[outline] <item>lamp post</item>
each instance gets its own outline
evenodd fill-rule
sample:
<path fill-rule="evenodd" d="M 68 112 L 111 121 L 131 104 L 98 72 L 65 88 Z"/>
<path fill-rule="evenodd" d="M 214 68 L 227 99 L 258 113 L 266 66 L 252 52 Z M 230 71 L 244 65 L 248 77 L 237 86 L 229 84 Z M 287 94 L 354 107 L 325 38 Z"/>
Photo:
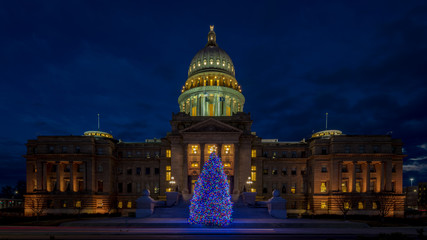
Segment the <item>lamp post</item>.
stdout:
<path fill-rule="evenodd" d="M 173 176 L 171 176 L 171 180 L 169 182 L 172 190 L 175 191 L 174 186 L 176 182 L 175 181 Z"/>
<path fill-rule="evenodd" d="M 247 183 L 249 187 L 249 191 L 252 192 L 251 186 L 253 182 L 252 183 L 251 177 L 248 177 L 248 179 L 246 183 Z"/>
<path fill-rule="evenodd" d="M 409 179 L 411 183 L 411 188 L 413 185 L 414 178 L 411 178 Z"/>

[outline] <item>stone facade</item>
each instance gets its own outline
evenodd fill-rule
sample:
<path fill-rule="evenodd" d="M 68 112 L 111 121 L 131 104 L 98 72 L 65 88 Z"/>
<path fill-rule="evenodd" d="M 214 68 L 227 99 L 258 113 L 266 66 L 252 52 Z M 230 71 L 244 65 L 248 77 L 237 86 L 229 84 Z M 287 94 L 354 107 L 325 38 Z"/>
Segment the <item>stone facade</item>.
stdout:
<path fill-rule="evenodd" d="M 231 58 L 216 43 L 216 37 L 212 26 L 208 36 L 208 44 L 196 56 L 190 66 L 188 78 L 179 100 L 180 112 L 172 115 L 171 132 L 160 139 L 153 139 L 142 142 L 126 142 L 115 140 L 111 134 L 98 131 L 88 131 L 82 136 L 41 136 L 27 142 L 27 194 L 25 198 L 25 215 L 31 215 L 38 211 L 45 213 L 74 213 L 78 212 L 95 213 L 120 212 L 125 215 L 135 211 L 136 201 L 146 188 L 154 199 L 165 199 L 165 192 L 178 191 L 186 201 L 191 197 L 194 185 L 211 152 L 216 151 L 221 158 L 229 181 L 233 200 L 237 200 L 242 192 L 256 192 L 258 199 L 269 199 L 273 190 L 278 190 L 287 203 L 286 209 L 289 214 L 340 214 L 338 200 L 347 195 L 357 196 L 359 201 L 346 207 L 354 214 L 374 214 L 377 207 L 375 196 L 379 193 L 392 194 L 396 200 L 392 213 L 397 216 L 403 213 L 402 174 L 403 155 L 401 141 L 386 135 L 346 135 L 337 130 L 326 130 L 313 134 L 310 139 L 292 142 L 282 142 L 272 139 L 263 139 L 252 132 L 250 115 L 243 112 L 244 97 L 240 86 L 237 82 Z"/>

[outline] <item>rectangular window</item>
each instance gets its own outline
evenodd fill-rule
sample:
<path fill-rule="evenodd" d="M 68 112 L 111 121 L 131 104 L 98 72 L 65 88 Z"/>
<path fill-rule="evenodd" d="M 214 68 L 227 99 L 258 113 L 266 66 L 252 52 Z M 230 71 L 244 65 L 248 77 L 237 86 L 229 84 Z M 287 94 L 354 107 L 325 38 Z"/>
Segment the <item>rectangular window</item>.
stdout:
<path fill-rule="evenodd" d="M 251 152 L 251 157 L 254 158 L 256 157 L 256 149 L 252 149 Z"/>
<path fill-rule="evenodd" d="M 277 169 L 274 168 L 272 171 L 272 175 L 277 175 L 278 172 Z"/>
<path fill-rule="evenodd" d="M 277 156 L 277 152 L 274 151 L 272 154 L 273 155 L 272 158 L 276 158 Z"/>
<path fill-rule="evenodd" d="M 83 179 L 78 179 L 78 191 L 80 192 L 84 191 L 84 183 Z"/>
<path fill-rule="evenodd" d="M 297 169 L 296 168 L 292 168 L 291 173 L 291 175 L 296 175 Z"/>
<path fill-rule="evenodd" d="M 373 152 L 375 153 L 379 153 L 379 146 L 378 145 L 374 145 L 373 148 Z"/>
<path fill-rule="evenodd" d="M 346 145 L 348 146 L 345 146 L 345 151 L 344 149 L 345 153 L 350 153 L 351 151 L 351 150 L 350 146 Z"/>
<path fill-rule="evenodd" d="M 364 145 L 360 145 L 359 148 L 359 153 L 365 153 L 365 146 Z"/>
<path fill-rule="evenodd" d="M 123 193 L 123 183 L 118 183 L 118 191 L 119 193 Z"/>
<path fill-rule="evenodd" d="M 342 165 L 342 169 L 340 170 L 344 173 L 347 173 L 348 172 L 348 168 L 347 164 L 343 164 L 345 165 Z"/>
<path fill-rule="evenodd" d="M 290 157 L 295 158 L 297 157 L 297 155 L 296 151 L 292 151 L 292 156 Z"/>
<path fill-rule="evenodd" d="M 361 164 L 356 164 L 355 166 L 356 170 L 355 168 L 356 173 L 361 173 L 362 171 Z"/>
<path fill-rule="evenodd" d="M 51 172 L 56 172 L 57 170 L 57 165 L 52 165 L 51 170 Z"/>
<path fill-rule="evenodd" d="M 283 184 L 282 187 L 282 193 L 286 194 L 286 184 Z"/>
<path fill-rule="evenodd" d="M 294 194 L 296 193 L 296 184 L 294 184 L 296 183 L 292 184 L 291 189 L 291 193 Z"/>
<path fill-rule="evenodd" d="M 132 175 L 132 169 L 130 168 L 128 169 L 127 170 L 127 175 Z"/>
<path fill-rule="evenodd" d="M 392 172 L 395 173 L 396 171 L 396 165 L 394 164 L 392 164 Z"/>
<path fill-rule="evenodd" d="M 98 180 L 98 192 L 103 192 L 103 181 L 102 180 Z"/>
<path fill-rule="evenodd" d="M 166 156 L 167 158 L 171 158 L 171 150 L 167 149 L 169 150 L 166 150 Z"/>
<path fill-rule="evenodd" d="M 268 175 L 268 168 L 264 168 L 263 171 L 263 175 Z"/>
<path fill-rule="evenodd" d="M 252 181 L 256 181 L 256 166 L 251 166 L 251 179 Z"/>
<path fill-rule="evenodd" d="M 103 203 L 102 199 L 98 199 L 96 200 L 97 208 L 102 208 L 103 207 Z"/>
<path fill-rule="evenodd" d="M 370 183 L 370 191 L 372 192 L 376 191 L 375 190 L 376 181 L 375 180 L 371 180 Z"/>
<path fill-rule="evenodd" d="M 77 208 L 81 208 L 82 206 L 82 202 L 79 200 L 77 200 L 75 204 L 76 209 Z"/>
<path fill-rule="evenodd" d="M 364 205 L 363 202 L 358 202 L 358 209 L 360 210 L 364 209 Z"/>
<path fill-rule="evenodd" d="M 64 172 L 70 172 L 71 169 L 70 164 L 66 164 L 64 167 Z"/>
<path fill-rule="evenodd" d="M 161 174 L 160 173 L 160 169 L 159 168 L 155 168 L 154 174 L 157 175 Z"/>
<path fill-rule="evenodd" d="M 376 202 L 372 202 L 372 209 L 375 210 L 377 209 L 377 203 Z"/>
<path fill-rule="evenodd" d="M 61 207 L 63 208 L 67 208 L 68 206 L 68 201 L 66 200 L 61 200 Z"/>
<path fill-rule="evenodd" d="M 68 149 L 66 146 L 62 146 L 62 153 L 67 153 Z"/>
<path fill-rule="evenodd" d="M 127 203 L 127 208 L 132 208 L 132 203 L 133 202 L 129 201 Z"/>
<path fill-rule="evenodd" d="M 393 181 L 392 184 L 392 192 L 395 192 L 396 190 L 396 182 Z"/>
<path fill-rule="evenodd" d="M 327 154 L 327 150 L 326 147 L 322 147 L 321 152 L 322 155 L 326 155 Z"/>
<path fill-rule="evenodd" d="M 342 192 L 348 192 L 348 187 L 347 189 L 348 183 L 347 181 L 342 181 L 341 188 Z"/>
<path fill-rule="evenodd" d="M 282 158 L 286 158 L 287 157 L 287 153 L 288 152 L 284 151 L 282 153 Z"/>
<path fill-rule="evenodd" d="M 197 107 L 195 106 L 193 107 L 192 108 L 192 112 L 191 116 L 196 116 L 197 114 Z"/>
<path fill-rule="evenodd" d="M 226 116 L 231 116 L 231 108 L 227 106 L 226 109 Z"/>
<path fill-rule="evenodd" d="M 322 193 L 327 193 L 327 186 L 326 182 L 321 182 L 320 191 Z"/>
<path fill-rule="evenodd" d="M 211 104 L 210 102 L 209 107 L 209 114 L 210 116 L 214 116 L 214 104 Z"/>
<path fill-rule="evenodd" d="M 370 172 L 373 172 L 371 173 L 376 172 L 376 170 L 375 165 L 370 165 Z"/>
<path fill-rule="evenodd" d="M 136 173 L 137 175 L 141 175 L 141 168 L 139 167 L 136 168 Z"/>
<path fill-rule="evenodd" d="M 145 170 L 145 175 L 150 175 L 150 169 L 148 166 Z"/>
<path fill-rule="evenodd" d="M 360 180 L 357 180 L 356 183 L 356 192 L 360 193 L 361 191 L 361 186 L 362 184 Z"/>
<path fill-rule="evenodd" d="M 170 181 L 171 179 L 171 166 L 169 165 L 170 166 L 166 166 L 166 181 Z"/>
<path fill-rule="evenodd" d="M 327 167 L 326 166 L 322 166 L 321 168 L 321 172 L 324 173 L 328 172 L 327 171 Z"/>
<path fill-rule="evenodd" d="M 127 186 L 127 193 L 132 193 L 132 183 L 128 183 Z"/>
<path fill-rule="evenodd" d="M 327 202 L 325 201 L 321 201 L 321 209 L 327 209 Z"/>
<path fill-rule="evenodd" d="M 118 208 L 121 208 L 119 209 L 123 208 L 123 203 L 124 202 L 120 201 L 118 203 Z"/>
<path fill-rule="evenodd" d="M 282 168 L 282 175 L 285 175 L 283 176 L 287 175 L 287 169 L 286 168 Z"/>
<path fill-rule="evenodd" d="M 85 167 L 84 164 L 79 164 L 77 168 L 77 171 L 80 172 L 84 172 L 85 171 Z"/>

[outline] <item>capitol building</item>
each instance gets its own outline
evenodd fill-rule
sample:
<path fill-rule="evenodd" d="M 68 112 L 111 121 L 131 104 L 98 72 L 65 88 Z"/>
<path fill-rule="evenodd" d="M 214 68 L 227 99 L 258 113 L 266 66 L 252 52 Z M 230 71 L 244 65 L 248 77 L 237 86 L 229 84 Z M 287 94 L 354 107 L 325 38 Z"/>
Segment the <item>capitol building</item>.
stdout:
<path fill-rule="evenodd" d="M 389 135 L 348 135 L 338 130 L 326 130 L 315 133 L 308 139 L 283 143 L 275 139 L 264 139 L 253 131 L 251 116 L 244 111 L 245 98 L 240 84 L 236 78 L 236 69 L 230 56 L 219 45 L 212 25 L 207 37 L 207 43 L 191 60 L 188 70 L 188 78 L 183 84 L 178 101 L 180 112 L 172 114 L 171 129 L 165 129 L 165 136 L 160 139 L 148 139 L 142 142 L 128 142 L 116 139 L 111 134 L 100 131 L 88 131 L 80 136 L 40 136 L 28 141 L 26 154 L 27 190 L 25 197 L 25 215 L 34 215 L 34 207 L 42 206 L 47 214 L 76 213 L 76 209 L 84 213 L 103 213 L 118 212 L 126 215 L 136 211 L 136 199 L 140 197 L 144 189 L 148 189 L 154 199 L 165 199 L 166 192 L 179 192 L 184 200 L 190 199 L 196 182 L 205 162 L 214 148 L 221 159 L 228 179 L 233 200 L 240 200 L 243 192 L 253 192 L 259 201 L 267 200 L 275 188 L 287 200 L 288 214 L 342 214 L 336 200 L 345 195 L 359 196 L 357 202 L 346 207 L 351 209 L 351 214 L 372 215 L 379 206 L 374 197 L 376 193 L 393 193 L 398 199 L 392 210 L 393 215 L 403 215 L 402 173 L 403 157 L 401 139 L 394 139 Z"/>

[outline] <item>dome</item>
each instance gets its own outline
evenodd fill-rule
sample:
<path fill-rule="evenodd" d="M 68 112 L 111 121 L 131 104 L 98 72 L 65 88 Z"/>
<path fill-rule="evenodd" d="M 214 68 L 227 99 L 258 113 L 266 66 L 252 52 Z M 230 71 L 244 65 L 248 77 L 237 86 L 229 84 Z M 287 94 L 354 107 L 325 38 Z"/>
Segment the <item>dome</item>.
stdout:
<path fill-rule="evenodd" d="M 199 51 L 193 58 L 188 69 L 188 77 L 181 90 L 181 94 L 178 99 L 180 111 L 193 116 L 231 116 L 239 112 L 243 112 L 243 107 L 245 100 L 240 86 L 235 77 L 235 71 L 233 63 L 231 59 L 227 53 L 216 44 L 216 35 L 214 31 L 214 26 L 210 26 L 210 30 L 208 34 L 208 41 L 205 47 Z"/>
<path fill-rule="evenodd" d="M 225 73 L 235 77 L 235 71 L 233 63 L 229 56 L 224 50 L 220 48 L 216 42 L 216 36 L 213 30 L 213 26 L 211 26 L 210 31 L 208 35 L 208 42 L 206 46 L 202 49 L 194 56 L 190 64 L 188 72 L 188 78 L 199 73 L 214 71 L 219 72 Z"/>

